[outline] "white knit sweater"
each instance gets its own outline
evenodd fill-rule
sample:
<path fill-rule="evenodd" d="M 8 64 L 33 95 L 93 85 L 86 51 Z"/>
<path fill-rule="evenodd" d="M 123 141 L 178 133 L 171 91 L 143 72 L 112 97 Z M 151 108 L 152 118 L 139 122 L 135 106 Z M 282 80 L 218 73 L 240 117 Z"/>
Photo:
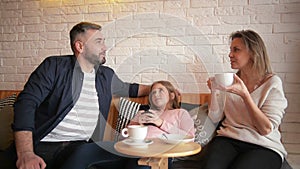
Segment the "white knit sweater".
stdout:
<path fill-rule="evenodd" d="M 284 95 L 281 79 L 278 76 L 274 75 L 259 87 L 251 93 L 251 97 L 261 111 L 264 112 L 271 122 L 273 127 L 271 132 L 267 135 L 263 136 L 258 133 L 250 123 L 251 120 L 245 104 L 243 100 L 240 96 L 234 94 L 228 93 L 226 95 L 226 104 L 224 112 L 226 118 L 222 123 L 224 127 L 220 128 L 217 132 L 219 136 L 224 136 L 247 142 L 262 146 L 273 150 L 279 154 L 283 158 L 288 154 L 281 142 L 281 135 L 279 131 L 279 126 L 284 114 L 284 110 L 287 106 L 287 101 Z"/>

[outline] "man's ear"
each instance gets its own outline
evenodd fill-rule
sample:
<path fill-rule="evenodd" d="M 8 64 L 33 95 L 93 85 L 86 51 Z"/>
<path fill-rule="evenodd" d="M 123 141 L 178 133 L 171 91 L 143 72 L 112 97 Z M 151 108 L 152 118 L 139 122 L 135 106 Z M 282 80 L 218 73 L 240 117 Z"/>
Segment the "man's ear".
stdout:
<path fill-rule="evenodd" d="M 80 53 L 84 52 L 83 51 L 83 43 L 80 41 L 79 40 L 75 41 L 75 42 L 74 46 L 75 44 L 75 49 Z"/>

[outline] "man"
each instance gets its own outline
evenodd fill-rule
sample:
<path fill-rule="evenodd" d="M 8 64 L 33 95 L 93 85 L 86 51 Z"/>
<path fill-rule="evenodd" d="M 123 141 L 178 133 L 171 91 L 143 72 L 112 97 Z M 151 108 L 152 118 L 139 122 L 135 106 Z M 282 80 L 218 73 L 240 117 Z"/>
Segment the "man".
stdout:
<path fill-rule="evenodd" d="M 109 153 L 90 141 L 92 137 L 101 140 L 103 136 L 105 121 L 107 118 L 112 97 L 112 95 L 128 96 L 135 97 L 149 94 L 149 86 L 143 85 L 124 83 L 116 76 L 113 70 L 102 65 L 107 61 L 105 60 L 106 47 L 104 43 L 105 39 L 101 31 L 101 26 L 92 23 L 82 22 L 73 27 L 70 33 L 70 39 L 72 50 L 75 55 L 67 56 L 55 56 L 46 58 L 31 75 L 23 90 L 20 94 L 15 104 L 15 115 L 13 127 L 15 135 L 15 145 L 17 157 L 16 166 L 20 169 L 44 169 L 47 165 L 47 168 L 85 168 L 94 163 L 116 158 L 117 156 Z M 85 156 L 90 154 L 90 158 Z"/>

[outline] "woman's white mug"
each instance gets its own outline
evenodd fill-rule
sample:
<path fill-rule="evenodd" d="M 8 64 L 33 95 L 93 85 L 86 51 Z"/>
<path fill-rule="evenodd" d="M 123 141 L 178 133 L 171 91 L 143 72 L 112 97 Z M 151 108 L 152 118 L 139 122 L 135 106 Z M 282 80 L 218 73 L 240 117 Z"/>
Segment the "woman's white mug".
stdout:
<path fill-rule="evenodd" d="M 126 127 L 127 128 L 122 129 L 121 133 L 123 137 L 128 137 L 134 141 L 136 142 L 140 142 L 144 141 L 147 135 L 148 128 L 146 127 L 148 126 L 141 125 L 130 125 Z"/>
<path fill-rule="evenodd" d="M 216 83 L 220 85 L 225 87 L 228 86 L 232 85 L 234 81 L 234 73 L 222 73 L 218 74 L 215 74 L 215 77 Z"/>

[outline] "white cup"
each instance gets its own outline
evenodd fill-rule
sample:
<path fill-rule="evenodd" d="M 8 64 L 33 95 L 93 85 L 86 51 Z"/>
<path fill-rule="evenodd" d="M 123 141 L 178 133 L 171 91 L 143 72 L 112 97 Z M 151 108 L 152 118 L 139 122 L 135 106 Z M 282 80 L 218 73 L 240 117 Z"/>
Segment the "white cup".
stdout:
<path fill-rule="evenodd" d="M 147 135 L 148 128 L 146 127 L 148 126 L 138 125 L 131 125 L 127 126 L 127 128 L 122 129 L 121 133 L 123 137 L 128 137 L 134 141 L 135 142 L 140 142 L 144 141 Z"/>
<path fill-rule="evenodd" d="M 234 81 L 234 73 L 222 73 L 218 74 L 215 74 L 215 77 L 216 83 L 220 85 L 225 87 L 228 86 L 232 85 Z"/>

